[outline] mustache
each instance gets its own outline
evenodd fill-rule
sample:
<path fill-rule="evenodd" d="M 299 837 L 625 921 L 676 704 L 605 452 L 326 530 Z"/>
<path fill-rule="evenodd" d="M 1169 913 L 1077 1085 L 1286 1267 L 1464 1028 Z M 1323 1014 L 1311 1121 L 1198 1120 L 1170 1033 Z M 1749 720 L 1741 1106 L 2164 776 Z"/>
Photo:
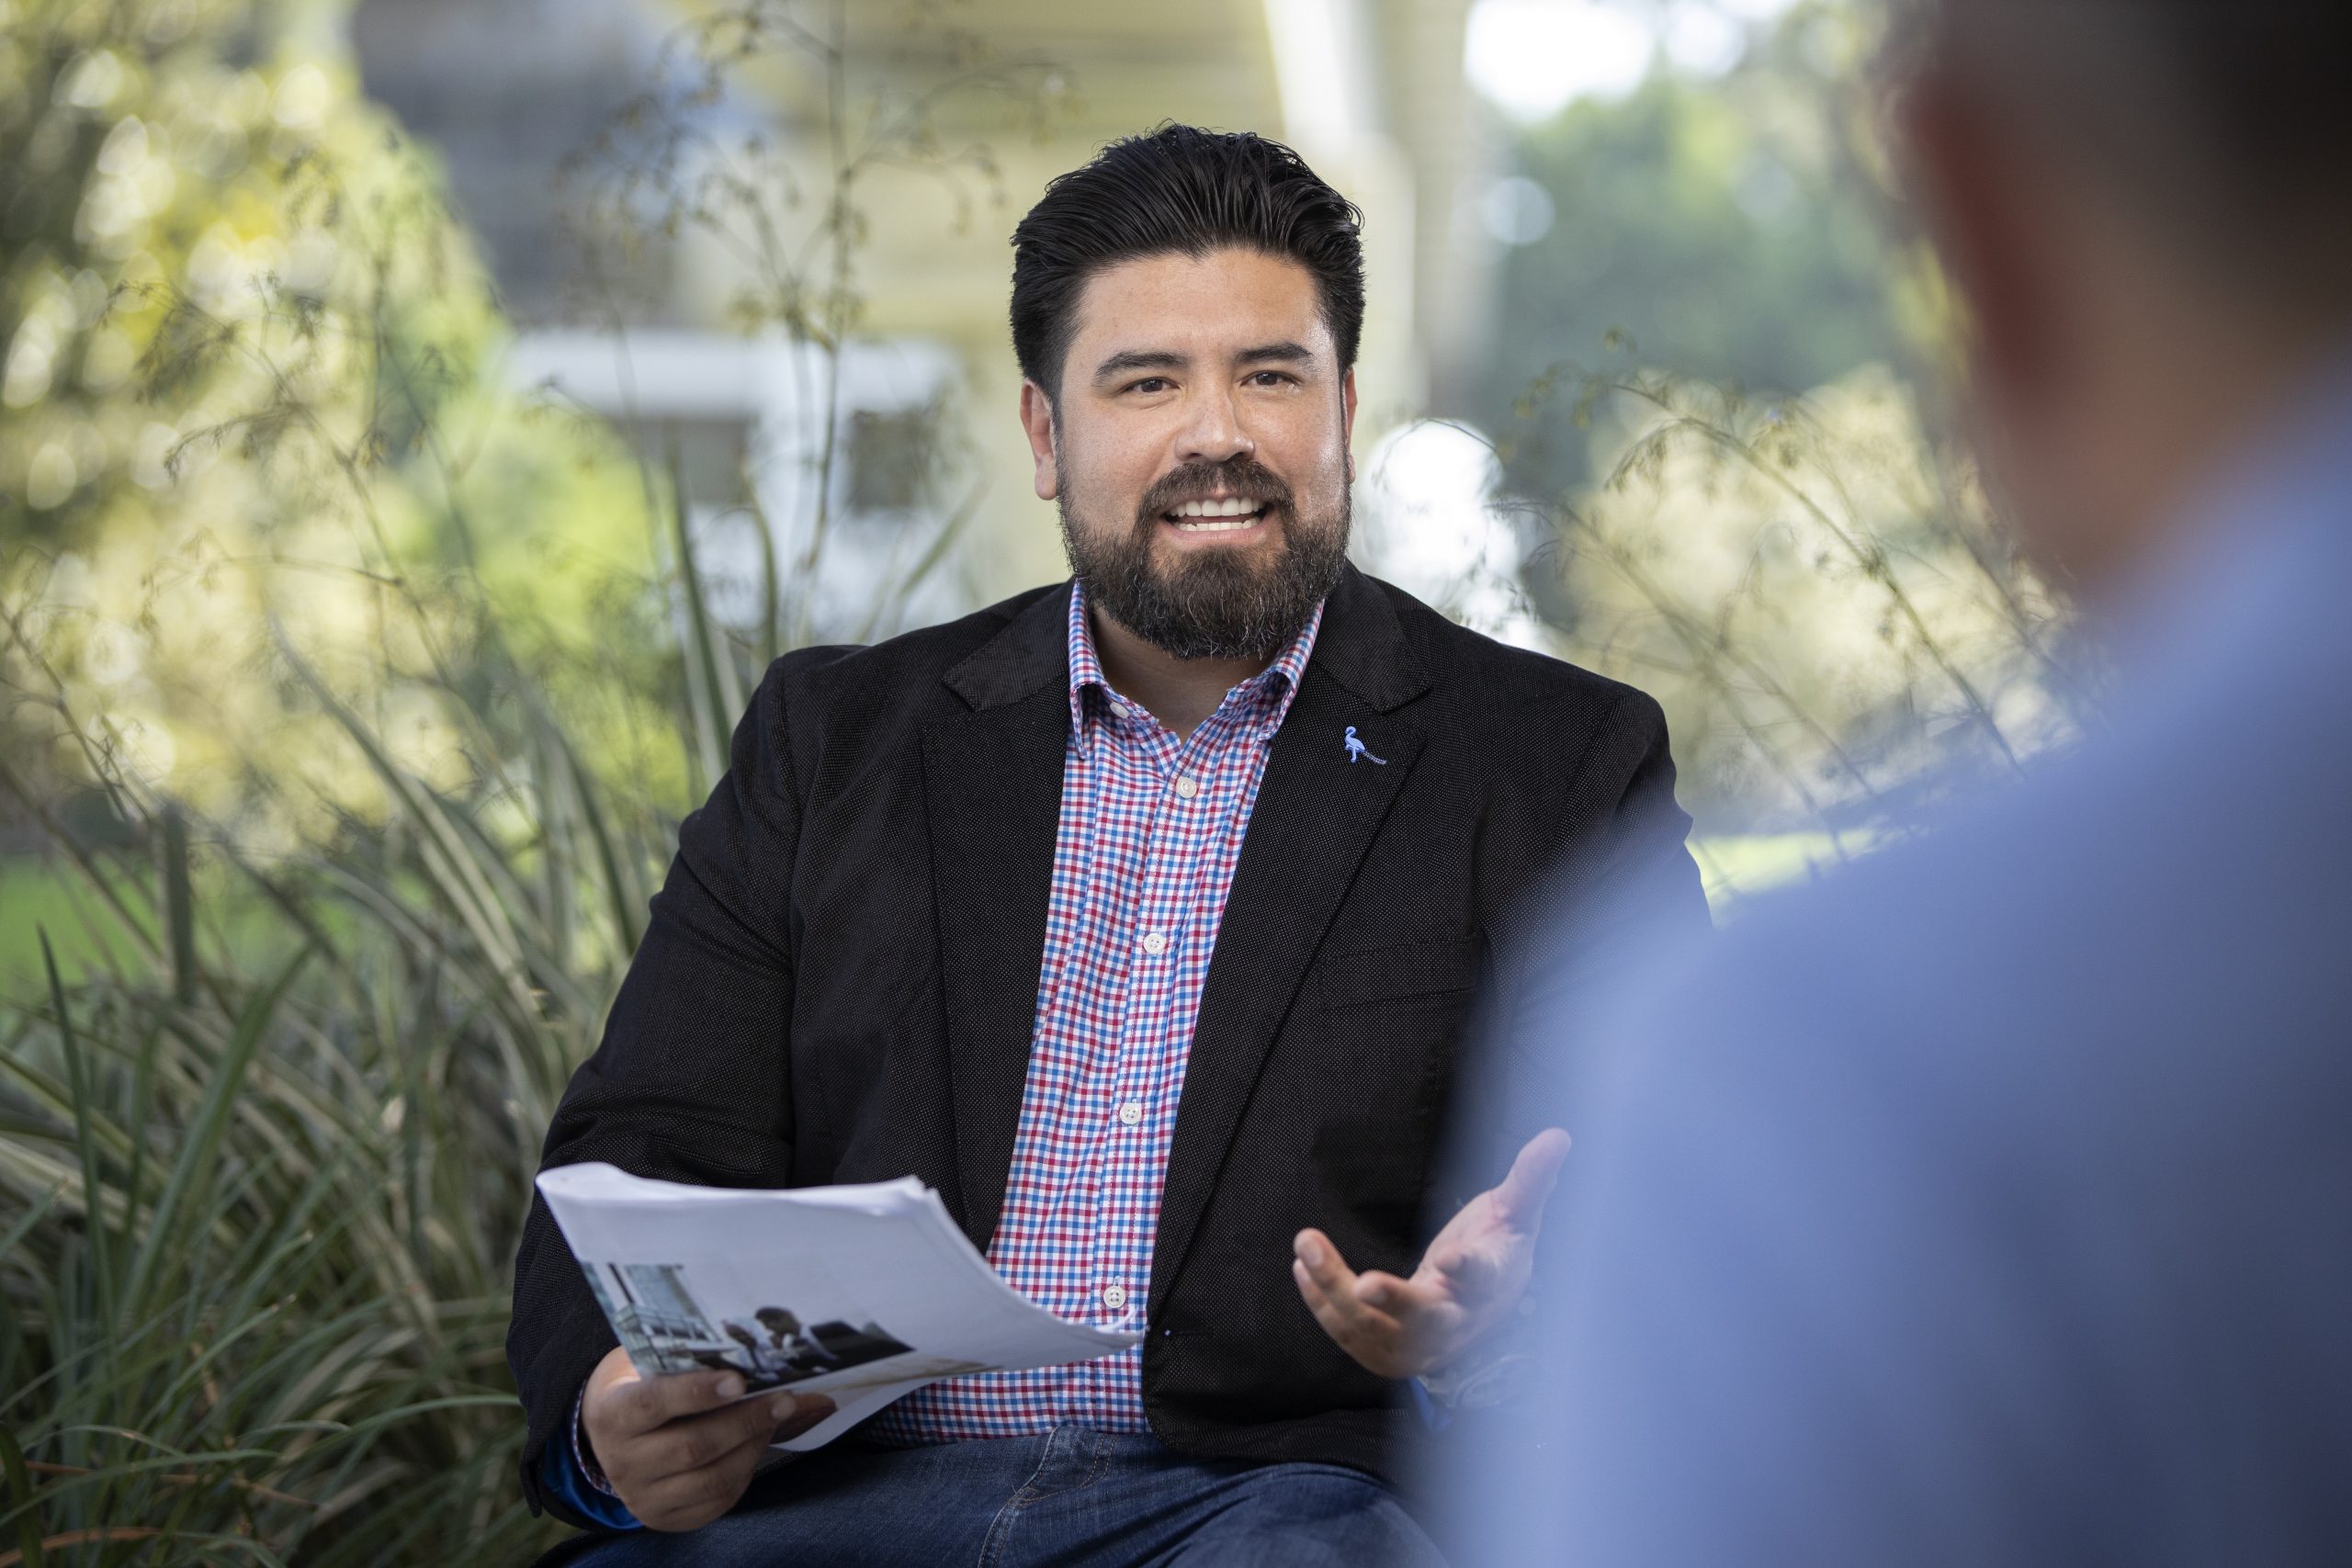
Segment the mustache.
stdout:
<path fill-rule="evenodd" d="M 1292 488 L 1278 475 L 1251 457 L 1238 457 L 1218 463 L 1194 463 L 1183 465 L 1164 475 L 1147 491 L 1138 505 L 1137 525 L 1145 528 L 1186 501 L 1210 491 L 1221 489 L 1233 495 L 1289 509 L 1293 499 Z"/>

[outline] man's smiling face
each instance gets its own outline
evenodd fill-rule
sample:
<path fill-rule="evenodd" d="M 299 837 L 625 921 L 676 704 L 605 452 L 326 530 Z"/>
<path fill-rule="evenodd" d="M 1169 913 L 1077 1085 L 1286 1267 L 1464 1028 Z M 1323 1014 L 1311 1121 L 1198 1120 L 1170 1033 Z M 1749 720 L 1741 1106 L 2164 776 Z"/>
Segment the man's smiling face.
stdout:
<path fill-rule="evenodd" d="M 1314 277 L 1302 265 L 1252 249 L 1222 247 L 1201 255 L 1157 254 L 1120 263 L 1090 276 L 1079 299 L 1056 407 L 1035 384 L 1024 387 L 1022 410 L 1035 459 L 1037 494 L 1059 502 L 1070 563 L 1094 604 L 1138 636 L 1182 659 L 1268 656 L 1295 635 L 1342 570 L 1349 525 L 1350 434 L 1356 402 L 1352 372 L 1341 370 Z"/>

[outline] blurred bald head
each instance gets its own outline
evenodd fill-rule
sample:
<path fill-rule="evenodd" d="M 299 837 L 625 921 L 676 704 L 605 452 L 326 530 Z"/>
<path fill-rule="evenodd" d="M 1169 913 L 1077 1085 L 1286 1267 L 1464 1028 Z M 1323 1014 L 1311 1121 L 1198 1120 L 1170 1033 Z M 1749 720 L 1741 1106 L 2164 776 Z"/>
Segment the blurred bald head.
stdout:
<path fill-rule="evenodd" d="M 2352 333 L 2352 116 L 2344 108 L 2352 43 L 2352 0 L 1896 0 L 1893 81 L 1910 182 L 1973 326 L 1973 388 L 1989 470 L 2045 557 L 2093 588 L 2144 555 L 2199 482 L 2343 352 Z"/>

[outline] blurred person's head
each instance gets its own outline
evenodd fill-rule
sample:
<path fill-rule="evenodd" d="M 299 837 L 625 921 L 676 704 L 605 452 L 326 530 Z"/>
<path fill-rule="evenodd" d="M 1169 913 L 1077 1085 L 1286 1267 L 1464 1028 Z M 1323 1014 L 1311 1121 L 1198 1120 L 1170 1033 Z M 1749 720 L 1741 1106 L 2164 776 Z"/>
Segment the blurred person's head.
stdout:
<path fill-rule="evenodd" d="M 2231 449 L 2283 408 L 2352 335 L 2352 116 L 2344 107 L 2352 53 L 2352 4 L 2345 0 L 1897 0 L 1898 119 L 1909 179 L 1970 321 L 1973 403 L 1989 477 L 2043 558 L 2090 587 L 2131 565 Z"/>
<path fill-rule="evenodd" d="M 1349 444 L 1356 401 L 1353 368 L 1363 310 L 1361 213 L 1286 147 L 1257 136 L 1170 126 L 1110 144 L 1091 164 L 1058 177 L 1017 227 L 1011 316 L 1014 346 L 1024 378 L 1021 412 L 1035 459 L 1036 494 L 1057 502 L 1071 567 L 1094 605 L 1146 641 L 1181 659 L 1264 657 L 1295 637 L 1344 568 L 1352 470 Z"/>

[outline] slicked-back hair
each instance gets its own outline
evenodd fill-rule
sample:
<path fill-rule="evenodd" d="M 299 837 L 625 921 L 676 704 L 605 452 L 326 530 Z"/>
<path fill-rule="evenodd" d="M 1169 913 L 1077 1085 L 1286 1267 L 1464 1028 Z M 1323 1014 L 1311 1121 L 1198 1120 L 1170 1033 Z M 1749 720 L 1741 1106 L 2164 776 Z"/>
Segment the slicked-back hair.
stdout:
<path fill-rule="evenodd" d="M 1164 254 L 1200 257 L 1217 248 L 1240 247 L 1296 262 L 1314 277 L 1341 370 L 1353 366 L 1364 311 L 1360 210 L 1316 175 L 1292 148 L 1250 132 L 1222 133 L 1168 123 L 1149 132 L 1112 141 L 1089 164 L 1055 178 L 1015 230 L 1010 326 L 1022 374 L 1044 389 L 1058 408 L 1061 375 L 1083 286 L 1095 273 L 1125 261 Z"/>

